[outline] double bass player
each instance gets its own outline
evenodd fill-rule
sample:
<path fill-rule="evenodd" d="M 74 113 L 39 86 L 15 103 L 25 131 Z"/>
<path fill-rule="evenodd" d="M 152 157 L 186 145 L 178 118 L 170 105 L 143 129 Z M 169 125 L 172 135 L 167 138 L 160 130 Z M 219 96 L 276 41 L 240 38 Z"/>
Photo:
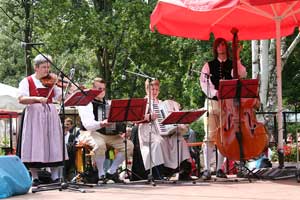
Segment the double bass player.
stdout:
<path fill-rule="evenodd" d="M 221 114 L 221 109 L 219 105 L 218 98 L 218 94 L 219 82 L 222 78 L 228 80 L 233 79 L 233 68 L 232 61 L 229 57 L 228 45 L 226 40 L 223 38 L 216 38 L 213 44 L 213 53 L 214 59 L 203 66 L 200 77 L 200 83 L 202 90 L 206 96 L 205 106 L 208 112 L 204 119 L 204 125 L 205 133 L 203 153 L 204 155 L 204 171 L 202 177 L 203 180 L 211 180 L 210 161 L 213 155 L 213 150 L 220 123 L 219 119 Z M 227 178 L 226 174 L 224 172 L 221 168 L 224 161 L 224 157 L 218 150 L 217 157 L 217 168 L 216 177 Z M 239 53 L 241 49 L 240 47 L 237 52 L 238 68 L 239 77 L 244 78 L 247 74 L 245 67 L 241 63 L 239 59 Z"/>

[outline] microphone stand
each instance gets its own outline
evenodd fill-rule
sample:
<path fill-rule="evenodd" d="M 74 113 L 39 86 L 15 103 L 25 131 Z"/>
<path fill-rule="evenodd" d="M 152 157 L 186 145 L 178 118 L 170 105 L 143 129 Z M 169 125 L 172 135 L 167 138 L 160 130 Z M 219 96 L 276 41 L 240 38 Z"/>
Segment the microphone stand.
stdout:
<path fill-rule="evenodd" d="M 153 123 L 151 119 L 151 112 L 152 108 L 151 103 L 151 85 L 153 84 L 150 82 L 156 79 L 152 77 L 147 75 L 144 73 L 138 68 L 138 69 L 140 73 L 133 72 L 128 70 L 125 70 L 125 72 L 131 74 L 142 77 L 148 79 L 149 83 L 148 94 L 148 105 L 149 103 L 147 114 L 148 112 L 149 118 L 150 131 L 149 134 L 149 149 L 150 171 L 148 177 L 148 182 L 152 184 L 154 186 L 156 186 L 153 176 L 152 162 L 152 133 Z"/>
<path fill-rule="evenodd" d="M 32 193 L 34 193 L 42 191 L 54 190 L 58 189 L 60 191 L 64 190 L 62 189 L 67 189 L 75 191 L 79 191 L 79 192 L 83 193 L 87 192 L 85 190 L 78 187 L 79 185 L 84 186 L 93 187 L 92 185 L 88 185 L 75 183 L 68 183 L 65 179 L 66 172 L 65 161 L 65 150 L 66 152 L 65 145 L 65 138 L 64 134 L 65 128 L 64 124 L 65 116 L 64 94 L 64 89 L 62 85 L 61 89 L 62 93 L 62 97 L 61 102 L 62 102 L 61 106 L 62 112 L 62 139 L 62 150 L 63 156 L 62 154 L 63 162 L 63 175 L 60 183 L 48 184 L 43 186 L 39 186 L 35 188 L 32 189 Z M 82 92 L 86 95 L 86 93 L 71 79 L 63 72 L 50 60 L 38 49 L 33 45 L 32 46 L 33 50 L 34 49 L 48 61 L 60 74 L 62 82 L 63 84 L 64 78 L 66 78 L 72 83 Z M 50 187 L 53 186 L 55 187 Z"/>
<path fill-rule="evenodd" d="M 205 126 L 207 136 L 209 136 L 209 102 L 209 96 L 211 96 L 210 85 L 210 78 L 211 74 L 206 73 L 197 71 L 198 70 L 190 69 L 189 70 L 189 74 L 192 73 L 200 74 L 200 76 L 204 76 L 207 83 L 206 86 L 207 97 L 206 100 L 206 105 L 207 109 L 206 114 L 207 123 L 206 124 L 206 128 Z M 210 170 L 211 160 L 210 156 L 208 156 L 209 152 L 209 141 L 203 143 L 206 145 L 206 152 L 204 156 L 206 157 L 206 163 L 203 164 L 206 165 L 207 165 L 207 172 L 211 174 Z M 216 153 L 216 158 L 217 156 L 217 151 Z M 207 137 L 206 139 L 208 139 Z M 217 161 L 217 158 L 216 159 Z"/>

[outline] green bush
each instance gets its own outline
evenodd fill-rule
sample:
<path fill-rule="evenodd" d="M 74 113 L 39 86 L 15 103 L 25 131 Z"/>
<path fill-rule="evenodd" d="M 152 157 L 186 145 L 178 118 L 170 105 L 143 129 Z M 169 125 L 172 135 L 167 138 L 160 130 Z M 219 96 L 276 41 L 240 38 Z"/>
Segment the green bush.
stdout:
<path fill-rule="evenodd" d="M 283 149 L 284 151 L 284 161 L 287 162 L 297 162 L 297 148 L 295 144 L 290 144 L 292 145 L 288 144 L 290 145 L 284 145 Z M 278 161 L 278 152 L 276 147 L 273 147 L 272 150 L 273 153 L 272 154 L 271 160 L 274 162 Z M 300 152 L 300 147 L 299 149 L 299 154 Z"/>
<path fill-rule="evenodd" d="M 191 128 L 197 133 L 196 136 L 197 141 L 203 141 L 203 139 L 205 135 L 203 121 L 201 118 L 200 120 L 198 120 L 194 122 L 191 124 Z"/>

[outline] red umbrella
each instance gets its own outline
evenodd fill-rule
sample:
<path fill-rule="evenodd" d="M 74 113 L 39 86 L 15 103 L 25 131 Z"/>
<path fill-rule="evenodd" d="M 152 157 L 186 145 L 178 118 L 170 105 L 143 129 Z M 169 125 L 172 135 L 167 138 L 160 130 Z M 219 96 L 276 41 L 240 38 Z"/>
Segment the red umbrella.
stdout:
<path fill-rule="evenodd" d="M 280 26 L 281 36 L 285 36 L 291 34 L 294 30 L 295 26 L 300 26 L 300 2 L 293 0 L 221 0 L 160 0 L 158 3 L 151 16 L 151 30 L 155 29 L 162 34 L 205 40 L 208 40 L 211 32 L 216 37 L 222 37 L 228 40 L 232 38 L 230 31 L 233 27 L 237 28 L 239 31 L 239 38 L 242 40 L 263 39 L 276 38 L 276 22 L 278 22 Z M 278 3 L 270 3 L 272 2 L 280 2 Z"/>
<path fill-rule="evenodd" d="M 151 16 L 150 27 L 152 31 L 157 30 L 159 33 L 174 36 L 204 40 L 208 40 L 211 32 L 216 37 L 222 37 L 228 40 L 232 39 L 231 28 L 237 28 L 240 40 L 265 39 L 276 38 L 277 64 L 277 82 L 278 88 L 277 92 L 278 102 L 278 148 L 283 149 L 282 108 L 282 96 L 281 67 L 280 44 L 280 38 L 293 33 L 294 29 L 300 25 L 300 0 L 159 0 Z"/>

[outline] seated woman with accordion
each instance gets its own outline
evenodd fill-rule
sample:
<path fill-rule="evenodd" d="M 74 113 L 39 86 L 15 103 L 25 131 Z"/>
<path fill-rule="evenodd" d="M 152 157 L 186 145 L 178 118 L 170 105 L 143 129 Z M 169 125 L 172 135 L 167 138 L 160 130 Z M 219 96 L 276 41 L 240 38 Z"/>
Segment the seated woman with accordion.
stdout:
<path fill-rule="evenodd" d="M 182 135 L 187 131 L 187 127 L 184 125 L 178 125 L 178 127 L 174 125 L 164 125 L 160 123 L 170 112 L 179 110 L 180 106 L 177 102 L 170 100 L 162 101 L 158 99 L 160 84 L 159 80 L 153 80 L 150 84 L 148 79 L 145 84 L 145 88 L 147 95 L 146 97 L 148 101 L 145 118 L 145 122 L 138 125 L 138 139 L 141 155 L 145 170 L 152 168 L 155 173 L 159 170 L 160 174 L 158 176 L 153 178 L 160 178 L 164 176 L 169 176 L 178 171 L 180 171 L 179 180 L 192 180 L 190 176 L 191 164 L 189 161 L 190 155 L 187 145 Z M 178 131 L 178 138 L 179 142 L 177 150 L 177 129 Z M 179 162 L 181 166 L 177 166 Z M 150 144 L 152 148 L 149 148 Z"/>

